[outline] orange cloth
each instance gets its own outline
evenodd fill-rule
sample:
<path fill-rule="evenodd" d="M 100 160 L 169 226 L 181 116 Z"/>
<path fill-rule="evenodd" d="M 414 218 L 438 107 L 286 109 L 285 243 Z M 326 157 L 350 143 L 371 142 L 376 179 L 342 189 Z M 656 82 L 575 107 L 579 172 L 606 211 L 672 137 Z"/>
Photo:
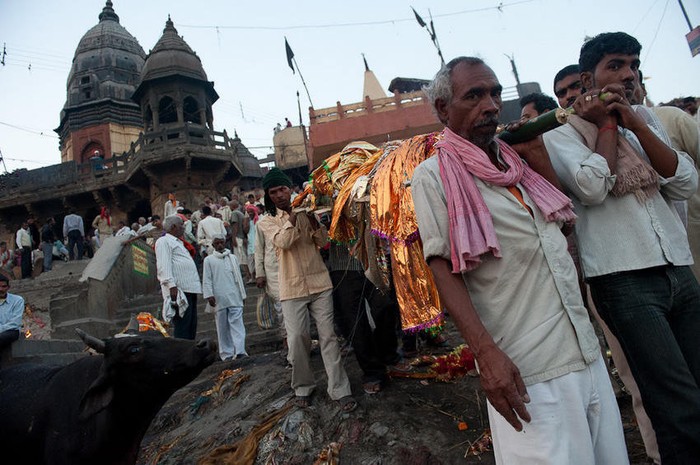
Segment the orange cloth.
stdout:
<path fill-rule="evenodd" d="M 407 139 L 389 153 L 381 160 L 372 180 L 370 201 L 371 221 L 374 235 L 390 240 L 392 265 L 392 276 L 401 314 L 402 330 L 417 330 L 441 323 L 442 312 L 438 293 L 433 280 L 432 273 L 423 257 L 411 191 L 409 185 L 415 169 L 420 163 L 437 153 L 434 146 L 442 138 L 442 133 L 431 133 Z"/>
<path fill-rule="evenodd" d="M 418 228 L 409 187 L 415 168 L 422 162 L 436 153 L 434 146 L 437 141 L 442 137 L 441 133 L 432 133 L 413 137 L 405 141 L 389 154 L 381 163 L 372 180 L 370 203 L 373 231 L 379 235 L 394 241 L 405 241 L 415 238 Z"/>

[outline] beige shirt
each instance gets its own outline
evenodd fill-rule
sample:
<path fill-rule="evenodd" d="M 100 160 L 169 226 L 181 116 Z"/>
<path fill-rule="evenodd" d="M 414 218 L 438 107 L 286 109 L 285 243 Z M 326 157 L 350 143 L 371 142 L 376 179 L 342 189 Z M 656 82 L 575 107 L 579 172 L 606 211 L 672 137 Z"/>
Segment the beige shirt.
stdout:
<path fill-rule="evenodd" d="M 273 297 L 276 301 L 280 301 L 279 290 L 279 267 L 277 254 L 277 250 L 272 241 L 272 236 L 273 232 L 277 227 L 272 216 L 266 215 L 261 216 L 256 226 L 255 251 L 255 269 L 256 277 L 264 277 L 266 280 L 266 292 Z"/>
<path fill-rule="evenodd" d="M 276 216 L 270 217 L 272 225 L 270 229 L 272 242 L 278 250 L 279 266 L 279 292 L 281 301 L 305 297 L 332 289 L 332 285 L 328 271 L 319 253 L 319 248 L 325 245 L 328 241 L 326 228 L 321 225 L 319 229 L 313 230 L 306 215 L 302 214 L 296 216 L 296 225 L 292 225 L 289 221 L 289 215 L 285 212 L 278 210 Z"/>
<path fill-rule="evenodd" d="M 105 218 L 104 218 L 99 215 L 95 217 L 92 223 L 92 227 L 98 230 L 100 239 L 104 239 L 105 238 L 113 235 L 113 230 L 111 225 L 112 223 L 112 219 L 110 215 L 109 221 Z"/>
<path fill-rule="evenodd" d="M 480 319 L 496 343 L 515 363 L 527 385 L 543 382 L 583 368 L 600 355 L 599 344 L 582 302 L 573 261 L 567 251 L 567 243 L 557 224 L 546 222 L 539 210 L 519 184 L 524 200 L 533 212 L 534 218 L 506 188 L 493 185 L 474 178 L 492 217 L 502 256 L 498 259 L 489 254 L 483 255 L 481 265 L 462 276 Z M 435 257 L 451 260 L 448 211 L 437 158 L 433 157 L 421 163 L 415 171 L 412 182 L 412 194 L 426 260 Z"/>
<path fill-rule="evenodd" d="M 700 127 L 695 119 L 689 114 L 678 108 L 669 106 L 651 108 L 661 122 L 670 139 L 672 148 L 685 152 L 693 159 L 696 170 L 700 169 Z M 690 247 L 694 262 L 692 268 L 696 278 L 700 279 L 700 188 L 688 201 L 688 218 L 687 231 Z"/>

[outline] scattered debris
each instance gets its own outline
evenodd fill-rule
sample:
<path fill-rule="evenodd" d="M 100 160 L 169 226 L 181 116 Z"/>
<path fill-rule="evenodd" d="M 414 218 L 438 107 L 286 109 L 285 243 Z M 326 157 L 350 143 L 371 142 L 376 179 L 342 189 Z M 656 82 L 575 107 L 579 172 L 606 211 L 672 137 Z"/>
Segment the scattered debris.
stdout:
<path fill-rule="evenodd" d="M 333 442 L 323 448 L 313 465 L 339 465 L 340 463 L 339 456 L 342 444 L 335 442 Z"/>

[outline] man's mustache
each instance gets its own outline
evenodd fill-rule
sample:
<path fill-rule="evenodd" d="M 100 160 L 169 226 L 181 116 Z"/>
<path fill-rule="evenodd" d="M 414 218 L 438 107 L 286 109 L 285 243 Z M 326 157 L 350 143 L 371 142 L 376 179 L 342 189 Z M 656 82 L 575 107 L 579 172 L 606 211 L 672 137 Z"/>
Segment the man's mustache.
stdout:
<path fill-rule="evenodd" d="M 490 126 L 494 126 L 494 127 L 498 125 L 498 121 L 497 117 L 493 116 L 492 116 L 479 121 L 475 123 L 474 127 L 477 128 Z"/>

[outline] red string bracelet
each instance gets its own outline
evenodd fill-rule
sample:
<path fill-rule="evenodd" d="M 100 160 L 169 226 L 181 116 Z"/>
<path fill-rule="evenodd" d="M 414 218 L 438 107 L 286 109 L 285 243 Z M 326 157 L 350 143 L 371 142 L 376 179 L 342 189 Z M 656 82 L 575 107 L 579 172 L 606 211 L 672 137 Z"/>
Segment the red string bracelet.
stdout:
<path fill-rule="evenodd" d="M 610 126 L 605 126 L 601 128 L 598 129 L 599 134 L 608 130 L 617 131 L 617 126 L 608 125 Z"/>

